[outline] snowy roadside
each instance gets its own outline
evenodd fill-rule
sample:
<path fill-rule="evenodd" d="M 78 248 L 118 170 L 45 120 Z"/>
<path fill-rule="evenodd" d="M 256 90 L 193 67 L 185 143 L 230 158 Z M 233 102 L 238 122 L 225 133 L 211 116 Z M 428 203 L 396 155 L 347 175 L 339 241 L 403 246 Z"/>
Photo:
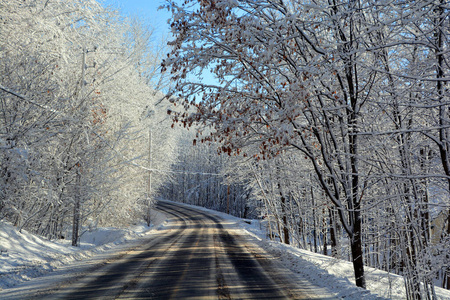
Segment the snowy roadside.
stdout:
<path fill-rule="evenodd" d="M 69 240 L 50 241 L 23 231 L 19 233 L 16 228 L 9 224 L 0 222 L 0 289 L 8 289 L 20 283 L 64 267 L 75 261 L 84 261 L 95 256 L 106 254 L 114 254 L 120 248 L 125 249 L 156 230 L 164 227 L 164 223 L 167 217 L 161 213 L 155 213 L 152 227 L 148 228 L 144 225 L 137 225 L 126 229 L 110 228 L 100 228 L 91 232 L 86 232 L 82 237 L 81 247 L 72 247 Z M 402 277 L 366 267 L 368 290 L 357 288 L 354 283 L 352 267 L 351 263 L 279 243 L 267 240 L 265 231 L 260 229 L 259 220 L 245 220 L 212 210 L 190 205 L 182 204 L 186 206 L 201 210 L 220 217 L 224 219 L 224 226 L 228 229 L 249 235 L 253 242 L 273 256 L 286 267 L 298 275 L 299 279 L 305 279 L 315 286 L 321 287 L 335 298 L 348 299 L 405 299 L 404 283 Z M 436 287 L 437 299 L 450 299 L 450 292 Z"/>
<path fill-rule="evenodd" d="M 17 228 L 6 222 L 0 222 L 0 290 L 13 287 L 22 282 L 44 275 L 72 262 L 84 260 L 97 254 L 106 252 L 110 250 L 114 252 L 115 248 L 119 245 L 137 241 L 146 236 L 161 225 L 168 218 L 163 214 L 154 210 L 152 213 L 152 226 L 148 228 L 145 224 L 135 225 L 128 228 L 100 228 L 83 233 L 81 240 L 80 247 L 73 247 L 70 240 L 62 240 L 50 241 L 44 238 L 30 233 L 25 230 L 19 232 Z"/>
<path fill-rule="evenodd" d="M 406 299 L 404 282 L 403 277 L 372 268 L 366 267 L 366 272 L 368 289 L 366 290 L 356 287 L 353 272 L 353 267 L 350 262 L 330 257 L 276 242 L 271 241 L 266 238 L 266 232 L 262 230 L 258 220 L 245 220 L 215 211 L 191 205 L 183 204 L 183 205 L 201 210 L 218 216 L 226 220 L 227 228 L 243 231 L 251 236 L 256 243 L 268 253 L 277 258 L 285 267 L 298 274 L 299 278 L 305 278 L 312 284 L 322 288 L 333 294 L 336 298 L 357 300 L 362 299 L 366 300 L 379 299 Z M 440 288 L 436 288 L 436 294 L 438 298 L 443 300 L 450 299 L 450 291 Z"/>

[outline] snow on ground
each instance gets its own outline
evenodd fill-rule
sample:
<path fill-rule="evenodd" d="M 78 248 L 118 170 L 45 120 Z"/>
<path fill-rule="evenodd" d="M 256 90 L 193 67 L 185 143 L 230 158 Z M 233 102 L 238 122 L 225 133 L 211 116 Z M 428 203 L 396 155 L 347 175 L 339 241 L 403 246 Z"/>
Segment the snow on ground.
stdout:
<path fill-rule="evenodd" d="M 114 251 L 115 245 L 130 243 L 144 237 L 157 228 L 165 227 L 165 216 L 158 212 L 153 219 L 153 227 L 149 228 L 144 225 L 137 225 L 126 229 L 110 228 L 100 228 L 83 234 L 80 247 L 72 247 L 69 240 L 50 241 L 24 231 L 20 232 L 10 224 L 0 221 L 0 290 L 12 287 L 20 283 L 43 275 L 69 263 L 86 259 L 108 251 Z M 275 257 L 285 266 L 302 278 L 330 293 L 334 298 L 351 299 L 405 299 L 404 285 L 402 277 L 366 267 L 368 290 L 357 288 L 354 283 L 352 266 L 350 262 L 318 254 L 276 242 L 268 241 L 265 232 L 257 220 L 244 220 L 222 213 L 202 208 L 194 207 L 221 217 L 225 220 L 225 227 L 249 235 L 256 244 Z M 439 299 L 450 299 L 450 292 L 437 287 L 436 292 Z"/>
<path fill-rule="evenodd" d="M 325 289 L 337 298 L 348 299 L 362 299 L 366 300 L 379 299 L 406 299 L 404 282 L 403 277 L 372 268 L 366 267 L 367 290 L 356 287 L 353 272 L 353 265 L 348 261 L 336 259 L 331 257 L 300 249 L 291 246 L 268 240 L 266 232 L 262 227 L 258 220 L 245 220 L 222 213 L 189 205 L 182 204 L 215 214 L 228 221 L 227 228 L 232 228 L 240 230 L 251 235 L 256 243 L 267 252 L 277 258 L 285 267 L 298 274 L 300 278 L 304 278 L 314 285 Z M 443 300 L 450 299 L 450 291 L 440 288 L 436 288 L 436 294 L 438 298 Z"/>
<path fill-rule="evenodd" d="M 71 240 L 58 240 L 50 241 L 44 238 L 30 233 L 25 230 L 19 232 L 17 228 L 6 222 L 0 222 L 0 290 L 12 287 L 20 283 L 43 275 L 71 262 L 83 260 L 111 249 L 117 245 L 127 243 L 146 236 L 151 230 L 164 222 L 167 217 L 160 212 L 152 212 L 153 220 L 152 225 L 149 229 L 145 224 L 135 225 L 125 229 L 113 228 L 100 228 L 82 233 L 80 247 L 75 247 L 71 246 Z"/>

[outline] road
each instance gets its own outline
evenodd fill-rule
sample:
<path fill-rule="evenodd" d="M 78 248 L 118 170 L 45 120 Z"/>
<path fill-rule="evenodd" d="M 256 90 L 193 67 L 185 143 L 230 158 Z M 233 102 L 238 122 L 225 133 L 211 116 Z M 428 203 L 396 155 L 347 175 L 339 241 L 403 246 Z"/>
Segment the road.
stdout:
<path fill-rule="evenodd" d="M 297 280 L 295 275 L 277 264 L 277 261 L 245 236 L 242 231 L 226 228 L 226 221 L 217 216 L 211 215 L 203 211 L 169 202 L 160 201 L 155 208 L 168 216 L 168 224 L 161 230 L 142 243 L 108 260 L 72 274 L 57 284 L 36 290 L 29 288 L 21 290 L 21 299 L 29 298 L 44 299 L 310 299 L 315 298 L 313 289 L 306 283 Z"/>

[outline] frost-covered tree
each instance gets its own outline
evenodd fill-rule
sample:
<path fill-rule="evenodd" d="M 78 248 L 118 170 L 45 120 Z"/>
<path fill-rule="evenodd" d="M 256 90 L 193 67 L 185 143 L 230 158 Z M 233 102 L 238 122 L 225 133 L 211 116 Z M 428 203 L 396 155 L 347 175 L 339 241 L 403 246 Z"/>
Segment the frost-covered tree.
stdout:
<path fill-rule="evenodd" d="M 247 203 L 251 193 L 246 185 L 247 181 L 241 177 L 239 180 L 233 180 L 232 176 L 236 173 L 234 167 L 237 161 L 236 157 L 221 156 L 217 154 L 217 145 L 197 144 L 193 145 L 192 141 L 195 137 L 195 132 L 184 130 L 183 136 L 180 139 L 177 149 L 177 160 L 173 162 L 170 175 L 170 179 L 163 184 L 160 189 L 160 195 L 167 199 L 197 205 L 224 212 L 236 216 L 245 218 L 256 217 L 256 212 Z"/>
<path fill-rule="evenodd" d="M 400 271 L 408 280 L 409 298 L 420 298 L 433 293 L 431 279 L 439 264 L 429 261 L 446 242 L 436 247 L 426 242 L 431 220 L 429 200 L 442 210 L 445 206 L 441 198 L 427 199 L 431 188 L 447 177 L 432 158 L 434 153 L 442 153 L 444 172 L 446 157 L 445 118 L 435 121 L 423 119 L 439 111 L 438 115 L 445 116 L 447 108 L 445 84 L 446 43 L 447 5 L 441 1 L 298 1 L 294 0 L 238 1 L 224 0 L 192 1 L 167 1 L 165 7 L 172 12 L 173 51 L 163 64 L 177 84 L 170 95 L 173 102 L 183 106 L 187 112 L 172 113 L 174 121 L 189 126 L 194 124 L 212 127 L 208 134 L 196 138 L 203 142 L 219 142 L 221 153 L 237 154 L 260 161 L 286 156 L 305 158 L 301 164 L 307 163 L 314 172 L 313 178 L 306 179 L 304 186 L 320 186 L 321 191 L 310 195 L 320 194 L 332 207 L 327 222 L 331 225 L 336 213 L 339 217 L 339 223 L 348 235 L 357 286 L 365 287 L 364 263 L 370 261 L 373 241 L 391 228 L 396 228 L 386 244 L 389 258 L 395 258 Z M 216 76 L 217 84 L 193 82 L 191 73 L 199 73 L 207 69 Z M 266 182 L 280 190 L 286 190 L 286 178 L 276 174 Z M 288 187 L 288 191 L 267 202 L 271 205 L 294 189 Z M 272 169 L 273 174 L 283 164 L 278 163 Z M 374 230 L 380 230 L 379 236 L 373 234 Z M 423 98 L 431 102 L 424 105 Z M 268 189 L 261 184 L 261 191 Z"/>
<path fill-rule="evenodd" d="M 311 4 L 297 2 L 267 1 L 263 3 L 224 1 L 199 2 L 197 8 L 193 4 L 197 1 L 189 1 L 181 7 L 172 2 L 166 6 L 174 12 L 173 32 L 176 36 L 172 56 L 165 63 L 173 71 L 181 71 L 174 77 L 178 82 L 177 91 L 186 98 L 185 106 L 197 106 L 198 111 L 182 121 L 210 124 L 215 127 L 215 137 L 225 144 L 223 150 L 228 153 L 241 151 L 242 136 L 251 135 L 260 146 L 259 157 L 272 157 L 285 147 L 296 147 L 310 161 L 327 196 L 338 209 L 342 223 L 350 238 L 356 281 L 358 286 L 365 287 L 361 233 L 361 204 L 366 177 L 360 172 L 359 139 L 357 134 L 360 130 L 360 112 L 370 94 L 374 73 L 356 63 L 361 55 L 369 55 L 357 41 L 371 24 L 363 21 L 368 7 L 361 7 L 357 1 L 349 1 L 349 5 Z M 212 68 L 220 81 L 220 86 L 212 87 L 205 85 L 194 84 L 184 79 L 187 72 L 204 67 Z M 204 95 L 199 103 L 192 99 L 200 90 Z"/>
<path fill-rule="evenodd" d="M 155 164 L 170 165 L 171 138 L 165 135 L 164 122 L 166 108 L 160 102 L 163 97 L 149 86 L 159 78 L 152 78 L 152 70 L 158 68 L 151 59 L 150 34 L 139 25 L 104 7 L 96 1 L 1 1 L 0 57 L 2 61 L 0 73 L 1 128 L 0 133 L 1 180 L 0 185 L 0 218 L 52 238 L 64 235 L 71 230 L 73 235 L 73 244 L 77 244 L 81 226 L 88 220 L 105 224 L 125 225 L 143 216 L 146 209 L 138 203 L 146 188 L 142 181 L 134 180 L 147 174 L 148 159 L 143 163 L 137 158 L 148 157 L 148 138 L 142 139 L 143 133 L 151 129 L 160 134 L 154 141 L 168 144 L 155 148 L 167 155 L 162 159 L 155 154 Z M 154 179 L 157 185 L 163 180 L 158 174 Z"/>

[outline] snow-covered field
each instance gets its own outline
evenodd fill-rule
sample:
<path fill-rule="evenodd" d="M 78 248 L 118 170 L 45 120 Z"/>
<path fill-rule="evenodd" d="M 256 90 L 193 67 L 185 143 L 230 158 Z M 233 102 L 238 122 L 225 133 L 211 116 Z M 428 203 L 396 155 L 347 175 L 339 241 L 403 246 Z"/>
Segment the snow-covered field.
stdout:
<path fill-rule="evenodd" d="M 144 225 L 137 225 L 127 229 L 107 228 L 100 228 L 83 234 L 80 248 L 70 246 L 70 240 L 49 241 L 24 231 L 20 232 L 10 224 L 0 222 L 0 289 L 7 289 L 36 277 L 41 276 L 60 267 L 110 251 L 114 252 L 112 248 L 134 242 L 163 226 L 165 218 L 162 214 L 155 214 L 153 227 L 148 228 Z M 271 254 L 278 258 L 280 262 L 300 276 L 310 281 L 313 285 L 321 287 L 333 293 L 335 298 L 354 299 L 405 299 L 403 281 L 401 277 L 374 269 L 367 268 L 368 291 L 357 288 L 354 284 L 352 265 L 346 261 L 340 260 L 266 240 L 264 232 L 257 221 L 253 221 L 249 224 L 241 219 L 206 209 L 199 208 L 226 219 L 228 228 L 250 234 L 251 238 L 261 247 Z M 450 299 L 450 292 L 437 287 L 436 292 L 439 299 Z"/>

